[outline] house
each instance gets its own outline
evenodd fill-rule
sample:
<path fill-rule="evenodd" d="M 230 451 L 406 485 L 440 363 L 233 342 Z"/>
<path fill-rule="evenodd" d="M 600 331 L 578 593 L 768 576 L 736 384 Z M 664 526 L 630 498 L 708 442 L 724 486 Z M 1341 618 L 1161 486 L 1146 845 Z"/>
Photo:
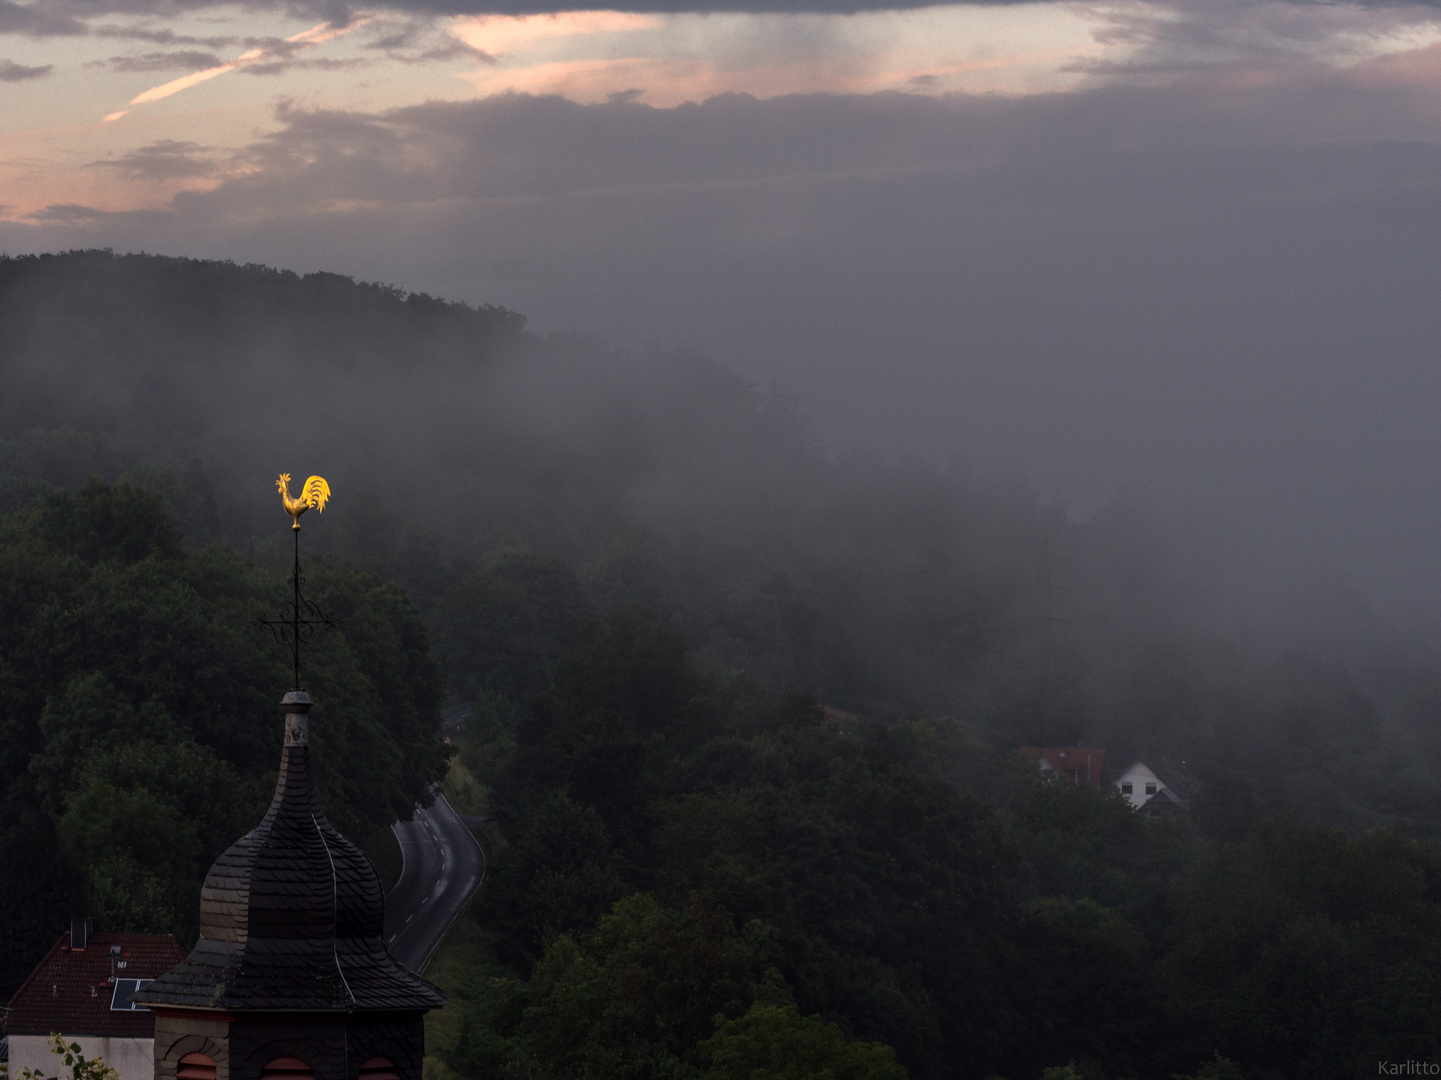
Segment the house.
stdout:
<path fill-rule="evenodd" d="M 1147 816 L 1158 816 L 1168 813 L 1189 810 L 1192 799 L 1202 786 L 1184 764 L 1168 761 L 1163 755 L 1144 754 L 1116 778 L 1115 785 L 1132 806 Z"/>
<path fill-rule="evenodd" d="M 178 964 L 186 955 L 172 935 L 95 934 L 90 920 L 79 920 L 61 937 L 10 1000 L 6 1020 L 10 1074 L 15 1077 L 27 1066 L 53 1076 L 63 1071 L 62 1063 L 52 1052 L 48 1037 L 53 1031 L 63 1034 L 69 1042 L 78 1043 L 85 1058 L 101 1057 L 119 1072 L 121 1080 L 153 1080 L 153 1014 L 129 1000 L 137 989 Z"/>
<path fill-rule="evenodd" d="M 1053 775 L 1096 788 L 1100 787 L 1103 777 L 1105 749 L 1078 747 L 1047 748 L 1023 747 L 1020 752 L 1027 761 L 1037 765 L 1044 774 Z"/>

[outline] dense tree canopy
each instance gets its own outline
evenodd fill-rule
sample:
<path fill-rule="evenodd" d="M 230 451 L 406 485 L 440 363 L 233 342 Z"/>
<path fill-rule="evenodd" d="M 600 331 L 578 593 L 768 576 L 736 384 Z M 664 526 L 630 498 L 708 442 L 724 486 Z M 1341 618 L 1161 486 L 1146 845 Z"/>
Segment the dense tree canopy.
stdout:
<path fill-rule="evenodd" d="M 487 893 L 473 915 L 487 944 L 453 1005 L 465 1019 L 439 1053 L 456 1076 L 751 1076 L 1074 1077 L 1344 1077 L 1386 1055 L 1424 1060 L 1441 1036 L 1441 982 L 1431 976 L 1441 936 L 1435 848 L 1380 830 L 1355 836 L 1262 817 L 1242 844 L 1210 843 L 1187 818 L 1144 819 L 1116 794 L 1037 777 L 953 721 L 876 722 L 824 712 L 809 695 L 773 691 L 690 652 L 664 617 L 640 608 L 580 625 L 547 690 L 518 702 L 491 687 L 480 694 L 478 729 L 463 741 L 462 762 L 489 783 L 498 832 Z"/>
<path fill-rule="evenodd" d="M 554 687 L 520 710 L 508 767 L 499 773 L 470 745 L 475 764 L 493 778 L 500 812 L 514 823 L 513 843 L 496 864 L 484 922 L 499 934 L 499 955 L 520 970 L 537 965 L 523 990 L 522 1029 L 498 1034 L 524 1050 L 527 1027 L 554 1008 L 549 970 L 579 965 L 623 926 L 675 943 L 677 932 L 710 935 L 711 946 L 685 945 L 690 973 L 719 997 L 694 1005 L 690 1020 L 647 1018 L 670 1032 L 663 1054 L 699 1069 L 711 1054 L 735 1069 L 743 1044 L 772 1037 L 777 1023 L 824 1044 L 833 1022 L 850 1038 L 893 1046 L 913 1068 L 948 1076 L 948 1060 L 998 1061 L 995 990 L 1011 991 L 1009 944 L 1021 916 L 1007 893 L 1011 862 L 996 817 L 942 778 L 899 765 L 861 731 L 845 733 L 823 723 L 821 709 L 803 695 L 774 695 L 742 678 L 721 679 L 701 671 L 675 631 L 652 612 L 632 611 L 582 627 L 576 647 L 557 665 Z M 585 1020 L 596 1060 L 562 1066 L 567 1075 L 612 1075 L 600 1062 L 617 1048 L 603 1023 Z M 879 1058 L 844 1066 L 887 1076 L 895 1068 Z M 593 1008 L 615 1006 L 615 995 L 596 989 Z M 663 960 L 647 961 L 648 978 L 665 979 Z M 722 930 L 733 920 L 742 927 L 730 947 Z M 719 1013 L 736 1023 L 717 1032 L 711 1019 Z"/>

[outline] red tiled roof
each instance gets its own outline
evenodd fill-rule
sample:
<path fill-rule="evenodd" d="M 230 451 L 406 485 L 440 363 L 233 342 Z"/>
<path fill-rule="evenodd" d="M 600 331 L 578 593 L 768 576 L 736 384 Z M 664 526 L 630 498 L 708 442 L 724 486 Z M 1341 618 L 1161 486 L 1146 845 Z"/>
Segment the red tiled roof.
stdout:
<path fill-rule="evenodd" d="M 153 979 L 186 959 L 183 951 L 172 935 L 91 934 L 84 950 L 71 950 L 69 933 L 64 933 L 10 1001 L 5 1030 L 16 1035 L 44 1035 L 56 1031 L 68 1036 L 153 1037 L 154 1017 L 148 1010 L 112 1011 L 111 946 L 120 946 L 114 976 L 121 979 Z"/>
<path fill-rule="evenodd" d="M 1020 751 L 1027 761 L 1033 763 L 1043 761 L 1061 775 L 1070 778 L 1073 771 L 1077 782 L 1099 787 L 1103 776 L 1105 750 L 1085 747 L 1021 747 Z"/>

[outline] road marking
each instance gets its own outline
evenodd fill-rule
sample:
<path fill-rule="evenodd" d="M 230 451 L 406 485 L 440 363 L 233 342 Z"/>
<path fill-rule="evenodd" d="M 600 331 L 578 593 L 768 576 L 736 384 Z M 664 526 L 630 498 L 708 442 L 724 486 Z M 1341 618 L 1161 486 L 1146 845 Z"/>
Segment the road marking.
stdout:
<path fill-rule="evenodd" d="M 436 807 L 417 811 L 412 821 L 394 826 L 393 831 L 400 840 L 404 860 L 401 877 L 407 884 L 406 894 L 413 897 L 415 888 L 421 883 L 415 878 L 434 871 L 426 864 L 430 858 L 422 853 L 419 866 L 408 849 L 424 846 L 439 849 L 440 875 L 426 897 L 414 903 L 414 909 L 405 919 L 401 930 L 391 935 L 388 944 L 397 943 L 400 933 L 407 933 L 414 916 L 429 910 L 429 900 L 435 899 L 439 915 L 426 917 L 403 951 L 411 955 L 427 949 L 415 970 L 422 971 L 463 911 L 467 900 L 485 878 L 485 853 L 475 836 L 460 820 L 443 794 L 437 792 Z M 475 867 L 460 856 L 466 841 L 475 845 Z M 397 902 L 401 899 L 398 887 L 391 894 Z"/>

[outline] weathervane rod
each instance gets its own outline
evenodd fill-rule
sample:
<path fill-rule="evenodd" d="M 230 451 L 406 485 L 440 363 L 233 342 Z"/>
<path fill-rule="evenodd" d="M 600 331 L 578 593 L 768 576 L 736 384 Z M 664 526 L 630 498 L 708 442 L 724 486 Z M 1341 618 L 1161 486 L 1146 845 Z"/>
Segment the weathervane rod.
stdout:
<path fill-rule="evenodd" d="M 301 685 L 300 678 L 300 605 L 301 599 L 300 588 L 299 539 L 299 527 L 293 529 L 294 545 L 294 559 L 292 579 L 293 588 L 292 615 L 292 646 L 294 675 L 293 688 L 299 689 Z"/>
<path fill-rule="evenodd" d="M 311 476 L 306 481 L 299 498 L 292 498 L 288 490 L 290 474 L 280 474 L 277 484 L 285 510 L 292 518 L 294 545 L 292 584 L 292 599 L 289 604 L 288 618 L 273 619 L 262 616 L 258 622 L 270 629 L 278 641 L 289 644 L 292 654 L 294 689 L 300 690 L 300 656 L 302 644 L 309 641 L 317 631 L 333 628 L 335 620 L 303 596 L 299 557 L 299 517 L 313 506 L 321 514 L 331 494 L 328 483 L 322 476 Z"/>

